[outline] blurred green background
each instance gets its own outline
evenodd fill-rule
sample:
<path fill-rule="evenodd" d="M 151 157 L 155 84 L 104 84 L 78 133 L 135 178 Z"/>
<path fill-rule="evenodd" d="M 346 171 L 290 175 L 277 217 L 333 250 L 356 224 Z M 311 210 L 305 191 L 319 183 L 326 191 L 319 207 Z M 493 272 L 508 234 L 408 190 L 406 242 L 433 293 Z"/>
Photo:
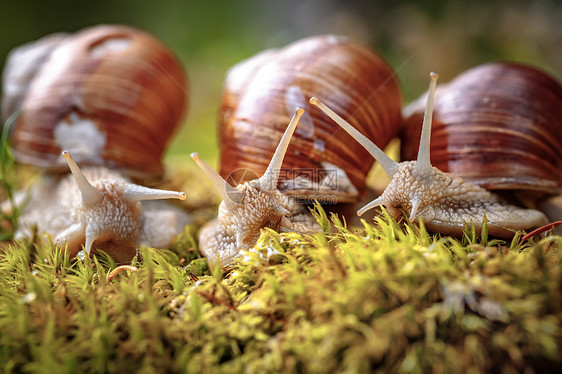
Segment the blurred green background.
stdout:
<path fill-rule="evenodd" d="M 0 20 L 3 31 L 0 35 L 0 57 L 2 65 L 11 48 L 53 32 L 77 30 L 86 26 L 103 23 L 127 24 L 146 30 L 161 39 L 175 51 L 184 64 L 190 79 L 190 109 L 180 132 L 171 145 L 166 159 L 185 162 L 190 152 L 198 151 L 207 160 L 217 160 L 216 117 L 224 74 L 231 65 L 265 48 L 280 47 L 305 36 L 326 33 L 343 34 L 374 48 L 397 71 L 406 103 L 417 96 L 427 87 L 427 73 L 432 70 L 439 71 L 443 83 L 464 70 L 482 62 L 497 60 L 512 60 L 532 63 L 545 69 L 558 78 L 562 79 L 562 2 L 543 0 L 531 1 L 504 0 L 473 1 L 463 0 L 451 2 L 445 1 L 341 1 L 299 0 L 277 1 L 243 0 L 192 1 L 102 0 L 83 2 L 66 0 L 42 1 L 17 1 L 1 0 L 0 5 Z"/>

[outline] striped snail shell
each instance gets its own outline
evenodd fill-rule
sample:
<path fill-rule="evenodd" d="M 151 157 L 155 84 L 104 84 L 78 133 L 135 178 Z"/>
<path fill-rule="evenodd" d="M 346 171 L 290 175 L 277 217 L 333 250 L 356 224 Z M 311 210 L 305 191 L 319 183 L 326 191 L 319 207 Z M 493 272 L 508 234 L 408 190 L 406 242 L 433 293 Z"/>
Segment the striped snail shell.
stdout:
<path fill-rule="evenodd" d="M 101 165 L 123 171 L 132 176 L 155 176 L 162 172 L 162 156 L 171 137 L 180 123 L 186 110 L 186 77 L 183 67 L 173 53 L 157 39 L 142 31 L 126 26 L 101 25 L 84 29 L 73 34 L 50 36 L 16 49 L 9 55 L 4 76 L 4 95 L 3 100 L 4 118 L 21 109 L 21 113 L 12 130 L 12 143 L 17 161 L 42 167 L 69 170 L 60 156 L 62 150 L 68 149 L 80 165 Z"/>
<path fill-rule="evenodd" d="M 314 36 L 297 41 L 279 50 L 265 51 L 231 68 L 226 78 L 219 115 L 220 157 L 220 175 L 234 185 L 263 174 L 296 107 L 303 107 L 305 111 L 285 157 L 279 183 L 280 192 L 318 199 L 322 195 L 334 196 L 340 202 L 356 200 L 366 190 L 365 179 L 374 161 L 365 150 L 321 113 L 318 109 L 309 105 L 308 100 L 312 95 L 320 97 L 381 147 L 386 146 L 390 139 L 396 135 L 401 121 L 401 93 L 393 71 L 383 60 L 368 48 L 340 36 Z"/>
<path fill-rule="evenodd" d="M 559 136 L 562 129 L 562 85 L 554 78 L 538 68 L 518 63 L 504 62 L 486 64 L 475 67 L 459 75 L 449 83 L 438 88 L 435 95 L 431 147 L 431 163 L 439 169 L 489 189 L 537 191 L 541 193 L 559 194 L 562 190 L 562 142 Z M 423 115 L 423 101 L 417 100 L 405 109 L 405 123 L 401 158 L 407 160 L 415 159 Z"/>

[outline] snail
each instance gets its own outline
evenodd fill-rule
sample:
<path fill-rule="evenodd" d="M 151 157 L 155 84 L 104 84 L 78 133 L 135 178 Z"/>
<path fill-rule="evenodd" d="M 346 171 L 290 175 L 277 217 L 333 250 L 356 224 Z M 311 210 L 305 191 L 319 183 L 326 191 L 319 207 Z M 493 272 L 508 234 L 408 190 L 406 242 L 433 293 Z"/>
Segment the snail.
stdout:
<path fill-rule="evenodd" d="M 491 190 L 515 190 L 534 191 L 534 194 L 559 194 L 562 190 L 562 144 L 558 135 L 562 127 L 562 86 L 557 80 L 538 68 L 525 64 L 510 62 L 481 64 L 459 75 L 448 84 L 440 86 L 436 92 L 431 145 L 432 163 L 439 169 Z M 419 136 L 423 113 L 422 103 L 419 99 L 405 108 L 405 122 L 401 160 L 412 160 L 417 152 L 415 141 Z"/>
<path fill-rule="evenodd" d="M 380 147 L 384 147 L 399 131 L 401 120 L 401 93 L 394 72 L 379 56 L 369 49 L 344 37 L 329 35 L 307 37 L 278 50 L 267 50 L 232 67 L 226 77 L 219 115 L 220 158 L 219 174 L 233 184 L 256 178 L 265 171 L 274 149 L 293 113 L 295 107 L 303 107 L 305 111 L 284 161 L 278 188 L 285 194 L 295 196 L 304 201 L 315 199 L 331 203 L 357 201 L 366 191 L 365 177 L 373 164 L 367 152 L 342 131 L 335 135 L 339 129 L 318 110 L 308 104 L 307 98 L 322 93 L 329 105 L 335 108 L 349 121 Z"/>
<path fill-rule="evenodd" d="M 67 247 L 71 255 L 76 255 L 83 243 L 86 253 L 99 246 L 117 260 L 129 260 L 139 245 L 166 247 L 184 228 L 191 218 L 180 209 L 162 201 L 155 202 L 139 200 L 170 198 L 185 199 L 185 193 L 151 189 L 131 182 L 156 178 L 163 174 L 162 157 L 168 143 L 180 123 L 187 108 L 186 91 L 187 80 L 182 66 L 171 51 L 155 38 L 139 30 L 124 26 L 101 25 L 82 30 L 74 34 L 50 36 L 16 49 L 10 54 L 4 74 L 3 109 L 21 112 L 10 131 L 14 155 L 19 162 L 36 166 L 46 170 L 45 176 L 29 192 L 28 202 L 23 211 L 15 237 L 28 236 L 34 226 Z M 21 203 L 26 193 L 20 192 L 17 199 Z M 73 175 L 62 175 L 69 167 Z M 77 164 L 85 168 L 82 173 Z"/>
<path fill-rule="evenodd" d="M 416 161 L 404 161 L 399 163 L 392 160 L 378 147 L 314 96 L 309 102 L 318 107 L 363 145 L 380 164 L 391 180 L 382 195 L 360 209 L 357 215 L 382 204 L 396 219 L 401 215 L 403 210 L 407 213 L 410 221 L 423 220 L 424 225 L 431 231 L 460 236 L 466 225 L 472 223 L 477 231 L 481 232 L 486 216 L 489 235 L 507 238 L 513 236 L 515 230 L 526 229 L 546 223 L 546 217 L 538 210 L 521 208 L 510 204 L 498 196 L 474 184 L 441 171 L 432 165 L 430 159 L 430 143 L 434 96 L 438 75 L 432 72 L 420 139 L 418 155 Z"/>
<path fill-rule="evenodd" d="M 160 206 L 141 205 L 141 201 L 173 198 L 183 200 L 187 197 L 184 192 L 178 192 L 154 189 L 131 183 L 128 179 L 120 173 L 104 167 L 89 167 L 82 171 L 74 161 L 66 149 L 61 155 L 67 162 L 72 174 L 60 180 L 48 178 L 32 193 L 21 220 L 17 236 L 27 235 L 31 225 L 36 225 L 41 232 L 49 233 L 55 241 L 67 249 L 71 256 L 77 255 L 84 244 L 84 251 L 89 255 L 95 242 L 118 262 L 130 260 L 136 252 L 136 248 L 145 245 L 164 247 L 168 245 L 171 239 L 183 230 L 185 218 L 180 210 L 166 209 Z"/>
<path fill-rule="evenodd" d="M 324 118 L 319 111 L 308 105 L 306 97 L 321 90 L 357 126 L 361 128 L 382 147 L 398 133 L 401 120 L 401 96 L 398 84 L 391 69 L 382 59 L 369 49 L 343 37 L 327 35 L 305 38 L 278 50 L 264 51 L 232 67 L 226 77 L 219 114 L 220 161 L 218 175 L 194 153 L 192 157 L 217 187 L 223 199 L 219 209 L 218 218 L 202 228 L 199 235 L 201 251 L 213 266 L 217 262 L 224 266 L 255 244 L 263 227 L 268 227 L 278 231 L 294 230 L 305 233 L 318 232 L 320 228 L 304 206 L 298 203 L 311 201 L 348 202 L 356 201 L 366 191 L 365 178 L 372 164 L 364 162 L 368 152 L 356 145 L 352 138 L 343 133 L 333 136 L 338 128 Z M 295 107 L 307 107 L 299 110 L 293 115 Z M 292 136 L 291 150 L 287 151 Z"/>
<path fill-rule="evenodd" d="M 219 207 L 218 218 L 210 222 L 200 230 L 199 239 L 200 252 L 207 258 L 212 267 L 218 262 L 223 266 L 229 263 L 240 254 L 240 250 L 247 250 L 254 246 L 260 235 L 261 229 L 267 227 L 277 231 L 299 231 L 307 233 L 315 232 L 320 230 L 318 224 L 304 211 L 302 206 L 297 204 L 277 189 L 277 184 L 283 160 L 296 127 L 300 118 L 304 112 L 303 108 L 298 108 L 283 135 L 265 172 L 260 178 L 241 183 L 237 187 L 233 187 L 200 158 L 196 152 L 190 156 L 215 185 L 223 200 Z"/>

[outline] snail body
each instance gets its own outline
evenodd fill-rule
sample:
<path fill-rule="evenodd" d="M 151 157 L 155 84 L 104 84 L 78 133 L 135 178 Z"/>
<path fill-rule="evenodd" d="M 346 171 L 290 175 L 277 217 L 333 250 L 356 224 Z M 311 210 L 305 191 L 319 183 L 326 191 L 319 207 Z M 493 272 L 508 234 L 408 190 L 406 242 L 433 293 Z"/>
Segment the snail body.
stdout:
<path fill-rule="evenodd" d="M 15 237 L 19 238 L 29 235 L 33 226 L 67 248 L 71 255 L 78 253 L 83 245 L 87 255 L 96 247 L 102 248 L 117 260 L 128 261 L 140 245 L 167 247 L 191 219 L 185 212 L 163 201 L 154 202 L 145 200 L 174 198 L 185 199 L 185 193 L 152 189 L 133 182 L 158 177 L 163 173 L 162 157 L 166 147 L 187 109 L 186 90 L 187 80 L 183 68 L 172 52 L 156 39 L 145 32 L 126 26 L 101 25 L 85 29 L 73 34 L 56 34 L 16 49 L 10 54 L 4 74 L 3 116 L 7 117 L 14 111 L 21 112 L 9 132 L 15 160 L 44 169 L 43 178 L 29 190 L 29 200 L 23 211 Z M 72 175 L 63 175 L 70 168 Z M 84 167 L 83 173 L 77 163 Z"/>
<path fill-rule="evenodd" d="M 320 231 L 312 216 L 306 214 L 301 206 L 290 201 L 287 197 L 276 188 L 282 162 L 299 119 L 303 113 L 303 109 L 299 108 L 287 128 L 264 174 L 259 178 L 239 184 L 237 187 L 233 187 L 195 154 L 192 154 L 192 158 L 213 182 L 223 199 L 219 207 L 218 217 L 202 228 L 199 237 L 199 247 L 202 254 L 207 258 L 211 265 L 218 263 L 224 266 L 240 255 L 242 250 L 247 250 L 254 246 L 259 237 L 262 228 L 267 227 L 277 231 L 298 231 L 311 232 Z"/>
<path fill-rule="evenodd" d="M 118 261 L 128 261 L 135 255 L 136 249 L 142 245 L 157 247 L 167 247 L 172 238 L 179 233 L 188 222 L 188 216 L 181 212 L 162 206 L 147 206 L 145 200 L 167 199 L 172 198 L 184 200 L 186 196 L 184 192 L 179 192 L 154 189 L 131 183 L 129 179 L 116 171 L 101 167 L 89 167 L 82 171 L 71 157 L 69 151 L 64 151 L 63 155 L 73 173 L 61 179 L 50 176 L 41 181 L 39 185 L 33 188 L 16 232 L 16 239 L 28 236 L 35 225 L 39 233 L 48 233 L 62 248 L 66 248 L 70 255 L 74 256 L 83 248 L 88 256 L 96 244 Z"/>
<path fill-rule="evenodd" d="M 308 98 L 319 93 L 347 119 L 382 148 L 399 132 L 401 120 L 401 96 L 399 86 L 391 69 L 382 59 L 369 49 L 342 37 L 334 36 L 314 36 L 297 41 L 279 50 L 267 50 L 234 66 L 227 75 L 219 113 L 220 159 L 219 174 L 234 184 L 255 178 L 265 171 L 271 156 L 296 107 L 303 107 L 305 111 L 284 162 L 278 188 L 284 193 L 308 200 L 330 197 L 330 202 L 356 202 L 366 190 L 365 178 L 372 165 L 368 153 L 329 121 L 315 108 L 308 105 Z"/>
<path fill-rule="evenodd" d="M 502 237 L 512 237 L 515 230 L 528 229 L 547 222 L 544 214 L 537 210 L 520 208 L 509 203 L 481 187 L 442 171 L 432 165 L 430 159 L 430 144 L 433 102 L 437 78 L 437 74 L 432 73 L 418 154 L 416 161 L 405 161 L 398 163 L 392 160 L 373 143 L 316 98 L 312 98 L 311 102 L 320 108 L 369 151 L 381 165 L 391 180 L 382 195 L 358 211 L 359 216 L 367 210 L 383 204 L 396 219 L 402 214 L 402 210 L 408 213 L 411 221 L 423 220 L 425 226 L 431 231 L 460 236 L 466 225 L 472 223 L 477 230 L 481 231 L 486 216 L 488 231 L 491 235 Z"/>

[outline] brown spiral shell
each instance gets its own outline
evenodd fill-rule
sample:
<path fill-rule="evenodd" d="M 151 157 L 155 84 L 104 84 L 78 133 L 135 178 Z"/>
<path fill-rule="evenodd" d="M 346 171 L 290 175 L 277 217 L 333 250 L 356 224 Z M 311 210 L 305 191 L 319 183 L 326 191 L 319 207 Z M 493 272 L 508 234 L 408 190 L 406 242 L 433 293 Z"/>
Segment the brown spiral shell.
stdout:
<path fill-rule="evenodd" d="M 169 141 L 182 119 L 187 107 L 186 92 L 187 80 L 183 67 L 173 53 L 157 39 L 142 31 L 126 26 L 100 25 L 65 36 L 47 37 L 14 50 L 8 60 L 5 76 L 3 107 L 4 117 L 21 108 L 21 113 L 11 133 L 15 156 L 21 162 L 48 168 L 68 169 L 60 154 L 62 149 L 68 149 L 80 164 L 102 165 L 119 169 L 134 176 L 153 176 L 162 173 L 162 156 Z M 31 57 L 31 62 L 25 63 L 25 54 Z M 24 67 L 18 71 L 17 65 Z"/>
<path fill-rule="evenodd" d="M 365 189 L 365 178 L 373 163 L 373 159 L 365 149 L 316 108 L 308 104 L 309 98 L 315 95 L 379 146 L 383 148 L 398 131 L 401 118 L 401 93 L 393 71 L 381 58 L 369 49 L 343 37 L 326 35 L 305 38 L 278 50 L 265 51 L 236 65 L 229 70 L 224 88 L 219 116 L 220 156 L 220 174 L 232 184 L 262 175 L 297 106 L 303 107 L 306 111 L 300 121 L 284 160 L 279 187 L 283 192 L 318 198 L 319 193 L 336 196 L 338 201 L 354 201 Z"/>
<path fill-rule="evenodd" d="M 551 193 L 560 193 L 562 185 L 562 142 L 559 137 L 562 130 L 562 86 L 557 80 L 540 69 L 520 63 L 505 62 L 480 65 L 463 73 L 447 84 L 438 87 L 435 97 L 431 144 L 431 160 L 433 165 L 442 170 L 448 172 L 489 189 L 534 190 Z M 419 135 L 423 116 L 425 95 L 405 109 L 405 127 L 401 157 L 406 160 L 415 159 L 419 142 Z"/>

